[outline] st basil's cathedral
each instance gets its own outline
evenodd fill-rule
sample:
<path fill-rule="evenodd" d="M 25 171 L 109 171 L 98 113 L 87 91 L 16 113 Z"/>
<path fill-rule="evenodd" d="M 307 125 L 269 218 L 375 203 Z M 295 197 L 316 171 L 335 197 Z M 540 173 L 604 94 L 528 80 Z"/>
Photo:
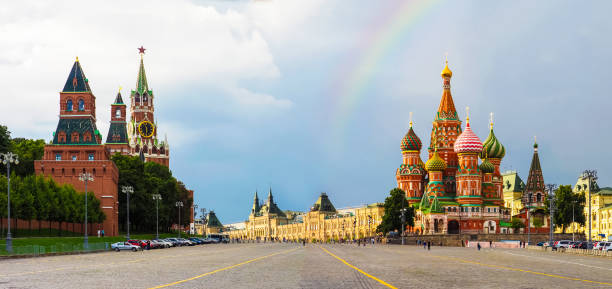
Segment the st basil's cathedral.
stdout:
<path fill-rule="evenodd" d="M 409 229 L 413 234 L 448 234 L 507 233 L 511 217 L 511 211 L 504 206 L 503 178 L 500 172 L 500 164 L 506 152 L 504 147 L 494 134 L 492 116 L 489 135 L 483 143 L 470 127 L 469 108 L 464 131 L 462 128 L 462 122 L 459 118 L 451 94 L 450 85 L 452 74 L 447 62 L 441 74 L 443 81 L 443 89 L 442 98 L 434 119 L 428 150 L 428 160 L 424 164 L 420 157 L 422 142 L 413 129 L 411 119 L 409 130 L 401 141 L 402 163 L 395 173 L 398 187 L 404 191 L 408 202 L 415 210 L 415 226 Z M 536 173 L 533 164 L 530 173 L 530 180 L 532 174 L 538 175 L 537 188 L 544 186 L 538 159 Z M 536 149 L 534 159 L 538 158 Z M 538 193 L 543 193 L 541 188 Z"/>

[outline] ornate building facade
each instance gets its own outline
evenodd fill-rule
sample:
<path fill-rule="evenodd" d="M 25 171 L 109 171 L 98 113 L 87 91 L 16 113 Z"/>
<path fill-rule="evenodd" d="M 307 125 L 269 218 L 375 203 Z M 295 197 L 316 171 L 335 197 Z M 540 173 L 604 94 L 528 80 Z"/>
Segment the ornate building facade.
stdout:
<path fill-rule="evenodd" d="M 249 218 L 244 224 L 244 228 L 228 231 L 230 238 L 246 240 L 291 240 L 295 241 L 305 239 L 309 241 L 351 240 L 361 238 L 375 236 L 376 227 L 381 223 L 385 208 L 380 203 L 359 207 L 336 210 L 326 193 L 322 193 L 308 212 L 281 211 L 274 200 L 270 189 L 266 202 L 261 205 L 256 191 L 254 201 Z"/>
<path fill-rule="evenodd" d="M 502 159 L 505 155 L 505 149 L 493 133 L 493 123 L 491 118 L 489 135 L 483 144 L 470 127 L 468 114 L 464 131 L 461 126 L 462 122 L 456 111 L 450 88 L 452 73 L 447 63 L 441 74 L 443 81 L 443 89 L 441 102 L 434 118 L 428 151 L 429 160 L 425 164 L 420 158 L 422 144 L 412 127 L 412 120 L 407 134 L 402 139 L 401 147 L 403 160 L 396 172 L 398 187 L 404 191 L 409 204 L 416 209 L 415 227 L 409 229 L 415 233 L 428 234 L 486 233 L 500 233 L 502 225 L 508 225 L 509 212 L 504 206 L 502 190 L 502 177 L 499 170 Z M 479 158 L 483 161 L 479 165 Z"/>

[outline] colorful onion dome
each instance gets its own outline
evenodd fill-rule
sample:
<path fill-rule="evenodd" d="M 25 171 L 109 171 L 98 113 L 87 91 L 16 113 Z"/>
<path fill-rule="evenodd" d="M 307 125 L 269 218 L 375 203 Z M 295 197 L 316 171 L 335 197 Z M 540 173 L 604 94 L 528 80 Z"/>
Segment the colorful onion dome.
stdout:
<path fill-rule="evenodd" d="M 444 78 L 448 77 L 448 78 L 452 77 L 452 72 L 448 67 L 448 61 L 446 61 L 446 64 L 442 72 L 441 71 L 441 76 Z"/>
<path fill-rule="evenodd" d="M 425 167 L 427 171 L 441 171 L 446 170 L 447 166 L 444 160 L 441 158 L 436 150 L 431 158 L 425 163 Z"/>
<path fill-rule="evenodd" d="M 502 159 L 505 155 L 505 148 L 499 141 L 494 134 L 492 126 L 491 125 L 490 133 L 486 140 L 484 141 L 483 146 L 483 150 L 481 153 L 481 159 L 490 158 Z"/>
<path fill-rule="evenodd" d="M 469 117 L 467 118 L 466 129 L 462 133 L 456 140 L 454 144 L 454 151 L 457 153 L 480 153 L 483 149 L 483 145 L 481 141 L 471 129 L 469 122 Z"/>
<path fill-rule="evenodd" d="M 415 133 L 411 125 L 409 130 L 402 140 L 401 145 L 401 150 L 404 151 L 420 151 L 422 147 L 422 145 L 421 141 L 417 135 Z"/>
<path fill-rule="evenodd" d="M 495 167 L 488 159 L 484 159 L 484 160 L 479 167 L 480 167 L 480 170 L 484 173 L 492 174 L 495 170 Z"/>

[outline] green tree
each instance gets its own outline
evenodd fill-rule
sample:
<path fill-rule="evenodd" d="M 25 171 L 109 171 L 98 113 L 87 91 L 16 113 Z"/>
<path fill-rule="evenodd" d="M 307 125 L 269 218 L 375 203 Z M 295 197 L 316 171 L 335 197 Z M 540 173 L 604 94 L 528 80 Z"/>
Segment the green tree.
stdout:
<path fill-rule="evenodd" d="M 554 199 L 555 197 L 555 203 L 554 221 L 556 226 L 561 226 L 563 234 L 567 228 L 572 222 L 572 211 L 576 223 L 583 225 L 585 224 L 585 218 L 583 213 L 585 202 L 585 197 L 583 193 L 577 194 L 572 191 L 571 185 L 561 185 L 555 191 Z M 549 213 L 549 200 L 545 200 L 546 206 L 546 212 Z"/>
<path fill-rule="evenodd" d="M 44 140 L 40 139 L 36 140 L 21 138 L 15 138 L 10 140 L 10 150 L 14 153 L 18 154 L 20 163 L 15 166 L 11 166 L 11 170 L 17 175 L 22 176 L 32 175 L 35 173 L 34 168 L 34 161 L 42 159 L 44 152 L 44 148 L 45 144 Z"/>
<path fill-rule="evenodd" d="M 514 232 L 517 233 L 520 228 L 524 228 L 525 226 L 524 222 L 521 219 L 517 218 L 512 218 L 511 221 L 511 228 L 513 228 Z"/>
<path fill-rule="evenodd" d="M 6 126 L 2 125 L 0 125 L 0 153 L 5 153 L 9 151 L 10 147 L 10 132 Z"/>
<path fill-rule="evenodd" d="M 408 205 L 405 195 L 404 191 L 398 188 L 395 188 L 390 191 L 390 196 L 385 199 L 384 208 L 384 215 L 381 224 L 379 224 L 376 230 L 386 235 L 390 231 L 401 230 L 402 226 L 401 217 L 401 212 L 402 208 L 407 209 L 406 215 L 406 225 L 414 226 L 414 209 Z"/>

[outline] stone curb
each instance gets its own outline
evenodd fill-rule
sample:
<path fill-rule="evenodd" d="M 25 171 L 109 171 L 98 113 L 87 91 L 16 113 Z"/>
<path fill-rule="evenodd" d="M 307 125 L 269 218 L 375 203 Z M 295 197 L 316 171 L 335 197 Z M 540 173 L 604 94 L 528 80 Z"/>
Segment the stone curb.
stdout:
<path fill-rule="evenodd" d="M 48 253 L 36 255 L 18 255 L 0 256 L 0 261 L 4 260 L 17 259 L 33 258 L 40 257 L 58 256 L 69 255 L 76 255 L 85 254 L 100 253 L 110 251 L 108 250 L 91 250 L 93 251 L 82 252 L 78 251 L 74 252 L 62 252 Z"/>

